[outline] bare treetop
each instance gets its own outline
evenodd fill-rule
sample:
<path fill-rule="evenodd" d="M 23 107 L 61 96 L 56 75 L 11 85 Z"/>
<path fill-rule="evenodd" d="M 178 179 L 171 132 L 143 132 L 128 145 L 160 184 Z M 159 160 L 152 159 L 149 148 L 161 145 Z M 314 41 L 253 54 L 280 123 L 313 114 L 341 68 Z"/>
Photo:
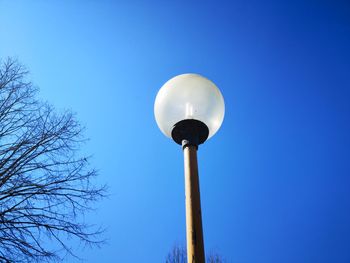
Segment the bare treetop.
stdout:
<path fill-rule="evenodd" d="M 91 209 L 91 203 L 103 196 L 104 188 L 91 185 L 91 180 L 96 174 L 95 170 L 88 168 L 88 158 L 79 156 L 78 150 L 84 141 L 81 133 L 82 129 L 71 112 L 57 113 L 51 106 L 36 99 L 37 91 L 27 79 L 28 71 L 15 60 L 8 59 L 0 64 L 0 262 L 42 262 L 61 259 L 61 250 L 73 255 L 73 250 L 66 244 L 66 238 L 73 237 L 87 244 L 99 244 L 97 237 L 100 231 L 89 227 L 78 220 L 77 216 Z M 52 250 L 53 245 L 45 246 L 43 240 L 50 240 L 59 250 Z"/>
<path fill-rule="evenodd" d="M 167 255 L 165 263 L 188 263 L 187 258 L 187 251 L 185 247 L 178 245 L 174 245 L 171 251 Z M 206 262 L 209 263 L 223 263 L 227 262 L 220 254 L 213 252 L 212 252 L 206 255 Z"/>

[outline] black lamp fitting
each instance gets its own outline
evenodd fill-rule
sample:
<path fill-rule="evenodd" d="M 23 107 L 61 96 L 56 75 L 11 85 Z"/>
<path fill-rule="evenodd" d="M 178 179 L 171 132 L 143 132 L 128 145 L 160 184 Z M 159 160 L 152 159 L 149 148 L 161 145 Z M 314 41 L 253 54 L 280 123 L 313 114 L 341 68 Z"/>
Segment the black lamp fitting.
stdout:
<path fill-rule="evenodd" d="M 174 141 L 179 144 L 183 146 L 183 148 L 190 145 L 198 147 L 198 145 L 199 145 L 205 142 L 208 137 L 209 133 L 209 130 L 206 124 L 198 120 L 192 119 L 187 119 L 179 122 L 174 125 L 171 134 Z"/>

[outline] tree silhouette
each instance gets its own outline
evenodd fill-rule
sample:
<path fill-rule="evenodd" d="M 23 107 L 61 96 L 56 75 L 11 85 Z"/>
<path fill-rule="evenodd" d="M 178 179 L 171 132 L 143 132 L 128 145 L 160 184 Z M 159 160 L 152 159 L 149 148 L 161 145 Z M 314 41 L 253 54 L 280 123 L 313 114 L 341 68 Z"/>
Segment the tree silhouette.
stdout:
<path fill-rule="evenodd" d="M 81 145 L 85 141 L 81 134 L 82 129 L 71 112 L 57 113 L 49 104 L 36 100 L 37 90 L 27 78 L 29 72 L 14 59 L 8 59 L 0 62 L 0 262 L 36 262 L 61 261 L 63 252 L 75 255 L 66 242 L 67 238 L 75 238 L 88 245 L 99 244 L 99 239 L 100 230 L 89 226 L 79 221 L 79 216 L 91 208 L 91 203 L 102 197 L 104 192 L 104 187 L 95 187 L 90 180 L 97 174 L 94 170 L 89 168 L 88 159 L 80 156 L 78 151 Z"/>
<path fill-rule="evenodd" d="M 187 253 L 185 248 L 181 246 L 177 245 L 176 244 L 168 254 L 166 259 L 166 263 L 187 263 Z"/>
<path fill-rule="evenodd" d="M 172 249 L 168 254 L 166 258 L 166 262 L 164 263 L 187 263 L 187 252 L 185 247 L 177 245 L 174 245 Z M 210 254 L 206 255 L 206 262 L 209 263 L 224 263 L 226 262 L 221 255 L 220 255 L 216 253 L 208 253 Z"/>
<path fill-rule="evenodd" d="M 207 263 L 222 263 L 226 262 L 221 255 L 220 255 L 216 253 L 209 253 L 211 254 L 207 255 Z"/>

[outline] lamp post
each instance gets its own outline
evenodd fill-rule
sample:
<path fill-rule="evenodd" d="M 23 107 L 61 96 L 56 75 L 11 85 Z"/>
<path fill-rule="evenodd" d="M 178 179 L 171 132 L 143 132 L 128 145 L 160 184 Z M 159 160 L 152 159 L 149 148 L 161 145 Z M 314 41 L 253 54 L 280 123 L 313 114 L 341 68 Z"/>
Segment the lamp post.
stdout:
<path fill-rule="evenodd" d="M 198 74 L 182 74 L 171 79 L 162 86 L 157 95 L 154 106 L 154 111 L 157 124 L 161 131 L 168 137 L 172 138 L 176 143 L 181 145 L 184 153 L 186 208 L 186 228 L 187 250 L 188 263 L 205 263 L 205 258 L 203 236 L 198 172 L 197 155 L 198 146 L 214 135 L 221 126 L 224 116 L 224 100 L 221 93 L 214 83 Z"/>

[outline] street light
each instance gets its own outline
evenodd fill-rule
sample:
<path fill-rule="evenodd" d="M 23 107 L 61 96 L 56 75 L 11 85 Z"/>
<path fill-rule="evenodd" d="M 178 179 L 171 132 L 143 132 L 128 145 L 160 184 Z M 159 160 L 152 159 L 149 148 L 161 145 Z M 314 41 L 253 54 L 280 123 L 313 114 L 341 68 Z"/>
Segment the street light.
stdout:
<path fill-rule="evenodd" d="M 161 88 L 157 94 L 154 106 L 154 110 L 156 121 L 161 131 L 166 135 L 182 146 L 184 154 L 185 180 L 186 206 L 186 226 L 187 254 L 188 262 L 193 263 L 204 263 L 205 259 L 201 213 L 197 155 L 198 146 L 214 135 L 221 126 L 224 116 L 224 100 L 222 94 L 213 82 L 197 74 L 183 74 L 175 77 L 166 82 Z"/>

